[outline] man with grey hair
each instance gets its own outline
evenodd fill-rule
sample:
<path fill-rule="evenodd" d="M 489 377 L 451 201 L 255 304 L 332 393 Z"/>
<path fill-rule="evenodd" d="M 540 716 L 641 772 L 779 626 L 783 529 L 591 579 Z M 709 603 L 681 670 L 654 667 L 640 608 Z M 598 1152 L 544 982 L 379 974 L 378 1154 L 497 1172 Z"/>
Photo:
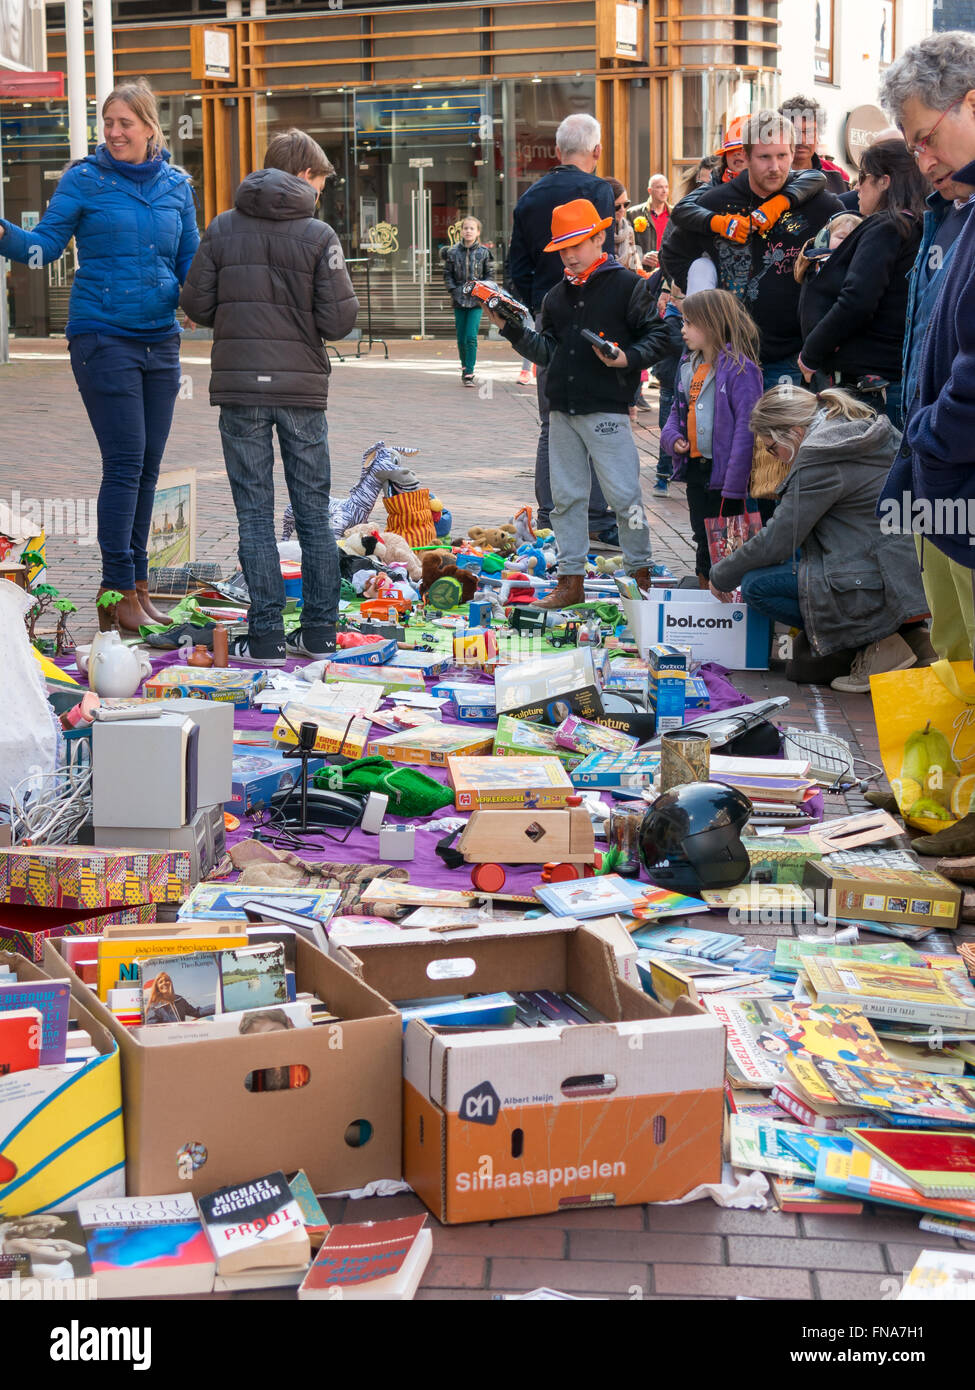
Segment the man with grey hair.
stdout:
<path fill-rule="evenodd" d="M 881 495 L 880 514 L 889 518 L 893 510 L 901 530 L 914 529 L 921 537 L 921 555 L 928 543 L 969 572 L 975 571 L 975 369 L 975 220 L 970 215 L 957 235 L 925 333 L 913 400 L 906 401 L 903 443 Z M 950 31 L 926 37 L 887 69 L 881 81 L 880 101 L 898 124 L 925 177 L 936 178 L 947 169 L 954 185 L 975 185 L 975 33 Z M 913 845 L 923 854 L 968 855 L 975 853 L 975 814 L 969 813 L 949 829 L 915 840 Z M 934 595 L 934 630 L 964 623 L 964 607 L 946 584 Z M 957 616 L 942 611 L 943 604 L 959 604 Z"/>
<path fill-rule="evenodd" d="M 601 131 L 599 123 L 588 113 L 573 113 L 565 118 L 555 131 L 559 164 L 527 189 L 515 205 L 506 276 L 516 296 L 531 308 L 539 328 L 541 305 L 546 293 L 561 280 L 565 271 L 559 253 L 543 251 L 551 239 L 552 213 L 555 207 L 580 199 L 589 199 L 602 217 L 615 218 L 614 194 L 610 183 L 594 174 L 601 152 Z M 546 372 L 539 367 L 537 381 L 540 428 L 535 467 L 535 491 L 539 526 L 548 527 L 553 503 L 549 475 L 548 439 L 549 431 L 549 408 L 545 391 Z M 611 546 L 619 545 L 614 513 L 609 508 L 593 471 L 589 511 L 590 537 Z M 612 255 L 614 220 L 607 228 L 603 250 Z"/>
<path fill-rule="evenodd" d="M 643 253 L 643 267 L 653 271 L 659 267 L 659 249 L 668 224 L 672 206 L 669 202 L 669 181 L 664 173 L 655 173 L 650 176 L 647 187 L 648 195 L 646 202 L 629 208 L 628 216 L 634 223 L 639 216 L 646 224 L 643 230 L 635 232 L 635 239 Z"/>
<path fill-rule="evenodd" d="M 819 146 L 826 128 L 826 111 L 819 103 L 804 95 L 797 95 L 785 101 L 778 109 L 779 114 L 790 120 L 794 128 L 796 141 L 792 167 L 795 173 L 815 168 L 825 174 L 827 191 L 841 196 L 848 191 L 850 182 L 848 173 L 831 159 L 820 155 Z"/>

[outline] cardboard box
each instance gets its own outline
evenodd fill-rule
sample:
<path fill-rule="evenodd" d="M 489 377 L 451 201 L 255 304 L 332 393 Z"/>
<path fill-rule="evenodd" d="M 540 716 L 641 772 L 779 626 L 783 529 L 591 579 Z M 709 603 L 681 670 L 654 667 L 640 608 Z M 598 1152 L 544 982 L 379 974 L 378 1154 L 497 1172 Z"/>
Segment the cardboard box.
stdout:
<path fill-rule="evenodd" d="M 957 885 L 931 870 L 878 867 L 863 864 L 835 865 L 825 859 L 807 862 L 802 883 L 816 894 L 817 911 L 824 912 L 831 918 L 851 918 L 917 925 L 950 930 L 958 925 L 963 890 Z"/>
<path fill-rule="evenodd" d="M 286 790 L 300 783 L 301 762 L 294 758 L 285 758 L 284 754 L 276 749 L 264 749 L 234 744 L 232 799 L 226 803 L 226 810 L 238 816 L 245 814 L 261 801 L 269 805 L 274 792 Z M 309 774 L 325 766 L 324 758 L 310 758 L 308 762 Z"/>
<path fill-rule="evenodd" d="M 253 706 L 254 696 L 267 686 L 267 672 L 263 670 L 249 670 L 214 668 L 199 668 L 187 666 L 171 666 L 162 668 L 144 682 L 143 695 L 151 699 L 197 698 L 232 703 L 237 709 L 248 709 Z"/>
<path fill-rule="evenodd" d="M 499 714 L 506 713 L 516 718 L 558 726 L 570 713 L 588 719 L 596 719 L 603 713 L 594 655 L 590 648 L 576 648 L 533 661 L 521 661 L 499 671 L 495 679 L 496 707 Z"/>
<path fill-rule="evenodd" d="M 297 988 L 316 992 L 344 1020 L 338 1024 L 227 1039 L 147 1047 L 140 1045 L 67 965 L 53 941 L 46 944 L 45 967 L 51 976 L 71 979 L 73 995 L 112 1033 L 121 1051 L 126 1131 L 126 1191 L 131 1195 L 188 1190 L 195 1196 L 272 1171 L 304 1168 L 317 1193 L 356 1187 L 401 1174 L 401 1080 L 402 1026 L 399 1014 L 370 988 L 302 939 L 296 940 Z M 254 1070 L 301 1064 L 309 1069 L 308 1085 L 279 1092 L 251 1092 L 244 1087 L 245 1078 Z"/>
<path fill-rule="evenodd" d="M 706 591 L 683 589 L 666 589 L 654 593 L 652 598 L 643 601 L 621 600 L 629 627 L 641 655 L 647 655 L 654 644 L 678 642 L 689 648 L 693 662 L 715 661 L 733 670 L 767 669 L 771 634 L 771 620 L 740 603 L 723 604 Z"/>
<path fill-rule="evenodd" d="M 14 904 L 0 904 L 0 948 L 16 952 L 37 964 L 41 964 L 45 939 L 104 934 L 115 928 L 123 930 L 152 923 L 156 921 L 156 904 L 150 903 L 106 913 L 79 913 L 77 909 L 37 908 Z"/>
<path fill-rule="evenodd" d="M 617 789 L 627 787 L 642 789 L 648 788 L 659 773 L 660 755 L 657 751 L 637 751 L 626 753 L 594 753 L 578 764 L 570 774 L 573 786 L 579 788 L 602 788 Z"/>
<path fill-rule="evenodd" d="M 50 908 L 103 909 L 147 903 L 180 903 L 189 890 L 191 875 L 191 854 L 186 850 L 101 849 L 82 846 L 60 846 L 56 848 L 13 848 L 0 851 L 0 902 Z"/>
<path fill-rule="evenodd" d="M 120 1054 L 111 1030 L 72 993 L 70 1014 L 89 1034 L 100 1055 L 58 1079 L 60 1073 L 39 1068 L 0 1077 L 0 1220 L 44 1210 L 74 1210 L 79 1199 L 125 1194 L 125 1155 L 122 1110 Z M 0 952 L 0 962 L 10 966 L 20 981 L 48 979 L 48 972 L 14 954 Z"/>
<path fill-rule="evenodd" d="M 414 764 L 445 767 L 449 756 L 470 756 L 489 755 L 492 751 L 495 736 L 492 730 L 468 731 L 450 725 L 433 724 L 392 734 L 385 734 L 369 742 L 367 750 L 368 756 L 381 756 L 396 764 Z"/>
<path fill-rule="evenodd" d="M 491 1220 L 587 1206 L 625 1205 L 676 1198 L 720 1176 L 725 1040 L 723 1026 L 687 1000 L 678 1001 L 673 1016 L 618 976 L 611 946 L 576 923 L 510 936 L 447 943 L 364 947 L 348 955 L 350 966 L 387 998 L 408 998 L 465 992 L 538 989 L 574 990 L 611 1021 L 564 1028 L 441 1033 L 414 1019 L 406 1030 L 404 1063 L 404 1178 L 443 1223 Z"/>

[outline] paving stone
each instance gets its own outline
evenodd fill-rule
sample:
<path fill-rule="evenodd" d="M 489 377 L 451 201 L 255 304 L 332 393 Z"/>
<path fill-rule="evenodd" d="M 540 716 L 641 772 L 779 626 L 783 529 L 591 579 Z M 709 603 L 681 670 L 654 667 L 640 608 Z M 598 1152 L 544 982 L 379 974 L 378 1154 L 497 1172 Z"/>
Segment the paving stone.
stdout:
<path fill-rule="evenodd" d="M 656 1264 L 654 1268 L 654 1291 L 661 1294 L 708 1294 L 714 1296 L 734 1297 L 738 1295 L 779 1299 L 811 1299 L 813 1295 L 809 1274 L 804 1270 L 792 1268 L 720 1267 L 686 1264 Z"/>
<path fill-rule="evenodd" d="M 571 1232 L 569 1239 L 569 1255 L 570 1259 L 641 1260 L 649 1263 L 668 1262 L 720 1264 L 724 1262 L 724 1247 L 721 1237 L 672 1233 L 658 1233 L 605 1231 Z"/>
<path fill-rule="evenodd" d="M 583 1291 L 626 1295 L 633 1291 L 647 1292 L 649 1288 L 649 1271 L 646 1263 L 570 1260 L 558 1261 L 529 1258 L 501 1258 L 491 1260 L 490 1286 L 494 1289 L 528 1290 L 537 1287 L 551 1287 L 570 1292 Z"/>
<path fill-rule="evenodd" d="M 881 1248 L 873 1243 L 820 1240 L 815 1241 L 788 1239 L 768 1236 L 729 1236 L 729 1264 L 767 1265 L 884 1271 L 886 1267 Z"/>

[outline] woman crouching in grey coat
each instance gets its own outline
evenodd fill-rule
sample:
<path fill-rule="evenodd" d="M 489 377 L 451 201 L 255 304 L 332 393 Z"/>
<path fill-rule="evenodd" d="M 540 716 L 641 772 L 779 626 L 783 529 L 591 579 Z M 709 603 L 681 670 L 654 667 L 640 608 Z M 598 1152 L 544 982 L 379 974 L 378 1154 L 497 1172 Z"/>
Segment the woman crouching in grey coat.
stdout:
<path fill-rule="evenodd" d="M 750 421 L 752 431 L 782 462 L 793 464 L 778 492 L 778 508 L 765 527 L 738 550 L 712 567 L 710 589 L 723 602 L 740 586 L 744 602 L 774 620 L 802 630 L 785 673 L 793 680 L 826 683 L 841 691 L 869 692 L 870 676 L 935 659 L 922 619 L 928 611 L 911 534 L 883 534 L 876 512 L 879 494 L 901 439 L 891 422 L 838 388 L 814 394 L 785 383 L 766 392 L 755 405 Z"/>

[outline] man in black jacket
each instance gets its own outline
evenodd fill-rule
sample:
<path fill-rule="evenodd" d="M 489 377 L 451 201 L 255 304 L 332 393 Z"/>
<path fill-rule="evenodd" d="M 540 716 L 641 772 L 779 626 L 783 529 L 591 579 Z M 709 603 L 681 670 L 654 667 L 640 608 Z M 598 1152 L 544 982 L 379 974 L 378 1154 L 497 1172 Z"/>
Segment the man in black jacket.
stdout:
<path fill-rule="evenodd" d="M 563 267 L 558 254 L 544 250 L 551 237 L 552 214 L 555 207 L 583 197 L 593 203 L 601 217 L 614 217 L 614 195 L 610 183 L 594 174 L 601 151 L 601 130 L 598 122 L 589 114 L 575 113 L 564 119 L 555 133 L 559 165 L 528 188 L 515 205 L 506 274 L 516 296 L 532 310 L 538 327 L 541 304 L 547 292 L 562 279 Z M 538 526 L 548 527 L 553 503 L 549 475 L 549 408 L 545 387 L 545 371 L 537 371 L 537 390 L 540 430 L 536 456 L 535 487 Z M 618 543 L 612 516 L 594 472 L 591 478 L 589 510 L 589 534 L 615 547 Z M 606 232 L 605 250 L 610 254 L 614 252 L 613 223 Z"/>
<path fill-rule="evenodd" d="M 660 253 L 665 273 L 686 289 L 688 269 L 697 258 L 708 255 L 717 268 L 718 286 L 739 297 L 759 328 L 761 361 L 766 389 L 786 378 L 800 385 L 797 357 L 802 343 L 798 307 L 800 287 L 792 271 L 801 246 L 843 207 L 836 196 L 824 191 L 794 208 L 784 190 L 792 164 L 794 140 L 791 124 L 776 112 L 761 111 L 743 124 L 742 142 L 749 163 L 745 171 L 727 183 L 707 187 L 696 203 L 711 212 L 710 231 L 706 236 L 683 229 L 673 216 Z"/>
<path fill-rule="evenodd" d="M 325 412 L 330 368 L 323 340 L 344 338 L 356 323 L 358 305 L 335 231 L 314 216 L 317 200 L 333 168 L 321 147 L 304 132 L 292 129 L 271 139 L 263 169 L 246 177 L 237 191 L 234 209 L 219 215 L 207 229 L 185 282 L 180 304 L 191 319 L 214 328 L 210 389 L 211 404 L 221 406 L 220 433 L 239 526 L 239 557 L 251 596 L 248 634 L 230 646 L 236 665 L 283 666 L 288 656 L 322 658 L 334 652 L 340 580 L 337 549 L 329 518 L 330 469 Z M 283 620 L 285 596 L 274 529 L 273 436 L 275 426 L 302 556 L 302 625 L 285 639 Z"/>
<path fill-rule="evenodd" d="M 553 522 L 558 548 L 558 584 L 552 595 L 534 606 L 558 608 L 582 602 L 588 544 L 586 514 L 590 467 L 594 467 L 616 516 L 625 567 L 643 591 L 650 588 L 651 538 L 640 487 L 639 458 L 627 415 L 643 369 L 666 354 L 669 334 L 649 297 L 646 280 L 604 251 L 604 233 L 614 218 L 602 217 L 589 199 L 577 199 L 553 210 L 551 239 L 545 249 L 557 252 L 564 266 L 563 279 L 544 296 L 540 331 L 519 328 L 492 314 L 492 319 L 520 354 L 548 369 L 548 394 L 551 412 Z M 585 329 L 618 346 L 615 356 L 605 353 L 581 335 Z"/>

